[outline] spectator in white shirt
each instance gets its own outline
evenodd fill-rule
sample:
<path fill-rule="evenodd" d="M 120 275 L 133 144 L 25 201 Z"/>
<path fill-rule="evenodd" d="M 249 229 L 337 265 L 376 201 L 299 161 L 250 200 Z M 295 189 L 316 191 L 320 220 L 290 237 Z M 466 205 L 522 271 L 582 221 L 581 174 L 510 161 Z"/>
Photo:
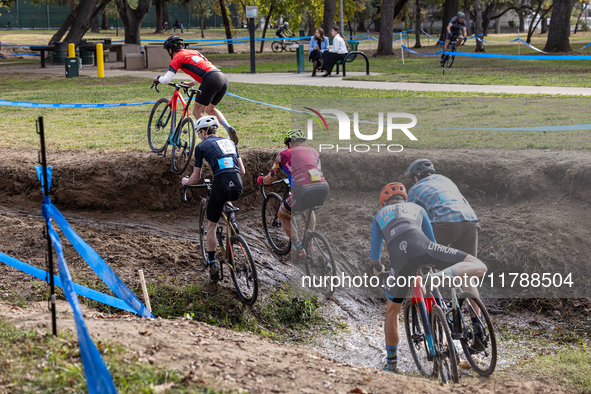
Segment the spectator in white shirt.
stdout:
<path fill-rule="evenodd" d="M 331 34 L 333 37 L 333 42 L 332 46 L 329 46 L 329 49 L 323 53 L 323 60 L 324 68 L 326 71 L 323 77 L 330 77 L 333 68 L 337 61 L 342 60 L 345 58 L 349 50 L 348 45 L 345 39 L 338 26 L 333 26 L 331 30 Z"/>

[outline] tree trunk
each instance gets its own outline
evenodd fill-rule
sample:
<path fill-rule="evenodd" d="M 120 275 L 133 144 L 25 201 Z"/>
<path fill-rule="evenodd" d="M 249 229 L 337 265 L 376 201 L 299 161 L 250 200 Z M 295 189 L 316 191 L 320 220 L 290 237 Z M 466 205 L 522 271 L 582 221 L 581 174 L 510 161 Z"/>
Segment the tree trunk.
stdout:
<path fill-rule="evenodd" d="M 496 34 L 500 34 L 501 33 L 500 26 L 500 22 L 501 22 L 500 18 L 496 18 L 498 19 L 495 19 L 495 32 Z"/>
<path fill-rule="evenodd" d="M 336 0 L 324 0 L 324 13 L 323 22 L 322 26 L 326 35 L 330 37 L 330 32 L 334 24 L 335 15 L 336 11 Z"/>
<path fill-rule="evenodd" d="M 472 33 L 471 24 L 471 20 L 470 3 L 467 1 L 465 1 L 463 11 L 465 15 L 465 21 L 467 30 L 467 34 L 469 37 Z"/>
<path fill-rule="evenodd" d="M 543 34 L 547 33 L 548 30 L 548 26 L 547 19 L 548 18 L 544 17 L 541 22 L 541 34 Z"/>
<path fill-rule="evenodd" d="M 206 19 L 205 14 L 202 14 L 200 26 L 201 34 L 201 38 L 205 38 L 204 35 L 204 31 L 206 23 Z"/>
<path fill-rule="evenodd" d="M 585 10 L 587 3 L 584 3 L 584 4 L 578 17 L 576 22 L 574 30 L 574 34 L 576 34 L 578 30 L 578 25 L 579 27 L 580 20 Z"/>
<path fill-rule="evenodd" d="M 482 31 L 483 36 L 487 36 L 487 32 L 491 19 L 491 15 L 493 11 L 494 7 L 494 4 L 487 4 L 485 10 L 481 13 L 482 17 L 482 25 L 483 33 Z"/>
<path fill-rule="evenodd" d="M 85 0 L 84 2 L 80 2 L 77 8 L 78 12 L 77 16 L 71 25 L 70 30 L 63 42 L 78 44 L 92 24 L 110 1 L 111 0 L 103 0 L 97 8 L 95 0 Z M 79 10 L 78 9 L 81 5 L 85 6 Z"/>
<path fill-rule="evenodd" d="M 141 45 L 140 27 L 148 12 L 152 4 L 152 0 L 139 0 L 136 9 L 131 8 L 127 0 L 115 0 L 118 12 L 124 25 L 125 41 L 126 44 L 136 44 Z"/>
<path fill-rule="evenodd" d="M 415 3 L 415 43 L 414 48 L 421 48 L 421 41 L 420 37 L 421 33 L 421 9 L 420 0 L 416 0 Z"/>
<path fill-rule="evenodd" d="M 480 0 L 474 0 L 475 15 L 474 24 L 475 29 L 476 41 L 476 45 L 475 52 L 485 52 L 484 44 L 482 40 L 484 38 L 483 34 L 482 19 L 482 4 Z"/>
<path fill-rule="evenodd" d="M 163 17 L 165 22 L 167 22 L 168 26 L 171 27 L 169 16 L 167 8 L 167 2 L 166 0 L 162 0 L 162 17 Z"/>
<path fill-rule="evenodd" d="M 271 17 L 274 6 L 275 3 L 273 1 L 270 6 L 269 11 L 265 19 L 265 22 L 262 34 L 262 38 L 264 39 L 266 35 L 266 32 L 269 25 L 269 21 Z M 264 45 L 265 41 L 263 40 L 261 43 L 259 53 L 263 53 Z"/>
<path fill-rule="evenodd" d="M 313 36 L 314 36 L 316 28 L 315 23 L 314 15 L 313 15 L 312 11 L 308 11 L 308 35 Z"/>
<path fill-rule="evenodd" d="M 108 20 L 108 11 L 109 10 L 105 9 L 102 14 L 102 19 L 101 28 L 104 30 L 110 30 L 110 26 Z"/>
<path fill-rule="evenodd" d="M 520 33 L 524 33 L 525 31 L 525 18 L 524 11 L 523 10 L 518 13 L 519 21 L 519 31 Z"/>
<path fill-rule="evenodd" d="M 553 8 L 548 35 L 547 42 L 543 50 L 550 53 L 565 52 L 571 52 L 572 50 L 569 42 L 570 28 L 570 18 L 572 10 L 574 4 L 574 0 L 553 0 Z"/>
<path fill-rule="evenodd" d="M 393 55 L 393 47 L 392 43 L 393 39 L 393 28 L 394 12 L 395 0 L 383 0 L 381 10 L 381 18 L 379 36 L 377 52 L 378 55 Z"/>
<path fill-rule="evenodd" d="M 349 30 L 350 30 L 350 36 L 352 37 L 354 36 L 353 32 L 354 34 L 353 30 L 352 25 L 350 20 L 347 21 L 347 22 Z"/>
<path fill-rule="evenodd" d="M 224 0 L 219 0 L 220 10 L 221 8 L 222 17 L 225 29 L 226 37 L 228 39 L 232 39 L 231 25 L 230 22 L 225 5 Z M 228 45 L 228 53 L 232 54 L 234 51 L 233 45 L 229 40 Z"/>
<path fill-rule="evenodd" d="M 48 44 L 51 45 L 61 40 L 63 36 L 69 28 L 72 23 L 75 19 L 78 13 L 77 8 L 77 6 L 66 18 L 57 32 L 53 35 Z"/>
<path fill-rule="evenodd" d="M 160 35 L 163 31 L 162 20 L 162 4 L 163 0 L 155 0 L 156 21 L 156 28 L 155 33 Z"/>
<path fill-rule="evenodd" d="M 445 0 L 444 6 L 444 10 L 442 22 L 442 27 L 439 40 L 440 38 L 441 42 L 446 40 L 447 30 L 448 25 L 452 18 L 457 15 L 458 11 L 459 4 L 459 0 Z"/>
<path fill-rule="evenodd" d="M 98 22 L 98 18 L 95 18 L 91 23 L 91 29 L 90 27 L 91 32 L 96 33 L 100 33 Z M 97 11 L 96 10 L 96 6 L 95 5 L 95 9 L 93 12 Z"/>

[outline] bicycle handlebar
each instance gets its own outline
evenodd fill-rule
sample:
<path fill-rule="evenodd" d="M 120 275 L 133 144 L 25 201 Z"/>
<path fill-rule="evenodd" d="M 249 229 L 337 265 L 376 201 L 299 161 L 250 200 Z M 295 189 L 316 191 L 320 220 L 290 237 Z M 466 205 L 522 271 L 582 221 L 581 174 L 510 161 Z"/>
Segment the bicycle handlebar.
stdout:
<path fill-rule="evenodd" d="M 170 82 L 168 85 L 171 86 L 175 87 L 176 90 L 180 90 L 182 87 L 187 95 L 189 93 L 189 91 L 197 93 L 202 93 L 202 91 L 191 86 L 187 85 Z M 158 88 L 159 82 L 157 82 L 150 87 L 155 89 L 157 92 L 161 92 Z"/>
<path fill-rule="evenodd" d="M 205 178 L 203 184 L 199 184 L 187 185 L 182 186 L 181 190 L 183 197 L 183 201 L 187 202 L 187 189 L 192 188 L 190 189 L 197 188 L 207 188 L 208 192 L 211 191 L 212 186 L 211 181 L 210 179 L 206 178 Z M 184 177 L 187 178 L 189 177 Z"/>
<path fill-rule="evenodd" d="M 264 190 L 264 187 L 267 186 L 272 186 L 278 184 L 283 183 L 286 189 L 291 187 L 287 178 L 284 178 L 276 181 L 275 181 L 268 185 L 265 185 L 263 182 L 260 186 L 260 190 L 263 197 L 264 198 L 266 198 L 266 194 Z M 260 172 L 260 176 L 264 176 L 264 174 Z"/>

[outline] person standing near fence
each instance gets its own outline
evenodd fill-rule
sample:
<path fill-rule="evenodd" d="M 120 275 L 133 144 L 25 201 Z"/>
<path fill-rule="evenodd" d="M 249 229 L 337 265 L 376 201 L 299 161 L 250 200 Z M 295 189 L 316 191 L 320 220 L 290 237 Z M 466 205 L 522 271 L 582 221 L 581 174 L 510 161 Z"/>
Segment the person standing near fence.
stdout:
<path fill-rule="evenodd" d="M 326 71 L 323 77 L 330 77 L 333 68 L 336 63 L 340 60 L 344 60 L 349 50 L 349 48 L 344 36 L 343 35 L 338 26 L 333 26 L 331 30 L 331 34 L 333 38 L 333 42 L 332 46 L 329 46 L 329 49 L 323 53 L 323 60 L 324 68 Z"/>

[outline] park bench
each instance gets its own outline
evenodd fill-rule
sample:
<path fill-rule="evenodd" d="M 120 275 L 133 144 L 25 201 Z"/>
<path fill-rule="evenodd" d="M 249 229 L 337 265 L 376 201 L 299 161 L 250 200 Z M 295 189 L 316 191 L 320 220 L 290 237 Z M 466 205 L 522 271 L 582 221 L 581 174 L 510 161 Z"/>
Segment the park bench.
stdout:
<path fill-rule="evenodd" d="M 343 78 L 346 74 L 345 64 L 352 62 L 356 59 L 359 54 L 364 57 L 366 64 L 366 75 L 369 75 L 369 62 L 367 57 L 364 53 L 357 50 L 359 43 L 358 41 L 349 41 L 348 43 L 349 47 L 349 51 L 343 60 L 336 61 L 336 74 L 339 74 L 339 66 L 342 65 L 343 71 Z"/>
<path fill-rule="evenodd" d="M 45 52 L 51 53 L 55 48 L 55 46 L 49 45 L 44 45 L 42 46 L 30 46 L 29 49 L 35 52 L 40 52 L 41 58 L 41 68 L 45 68 Z"/>

